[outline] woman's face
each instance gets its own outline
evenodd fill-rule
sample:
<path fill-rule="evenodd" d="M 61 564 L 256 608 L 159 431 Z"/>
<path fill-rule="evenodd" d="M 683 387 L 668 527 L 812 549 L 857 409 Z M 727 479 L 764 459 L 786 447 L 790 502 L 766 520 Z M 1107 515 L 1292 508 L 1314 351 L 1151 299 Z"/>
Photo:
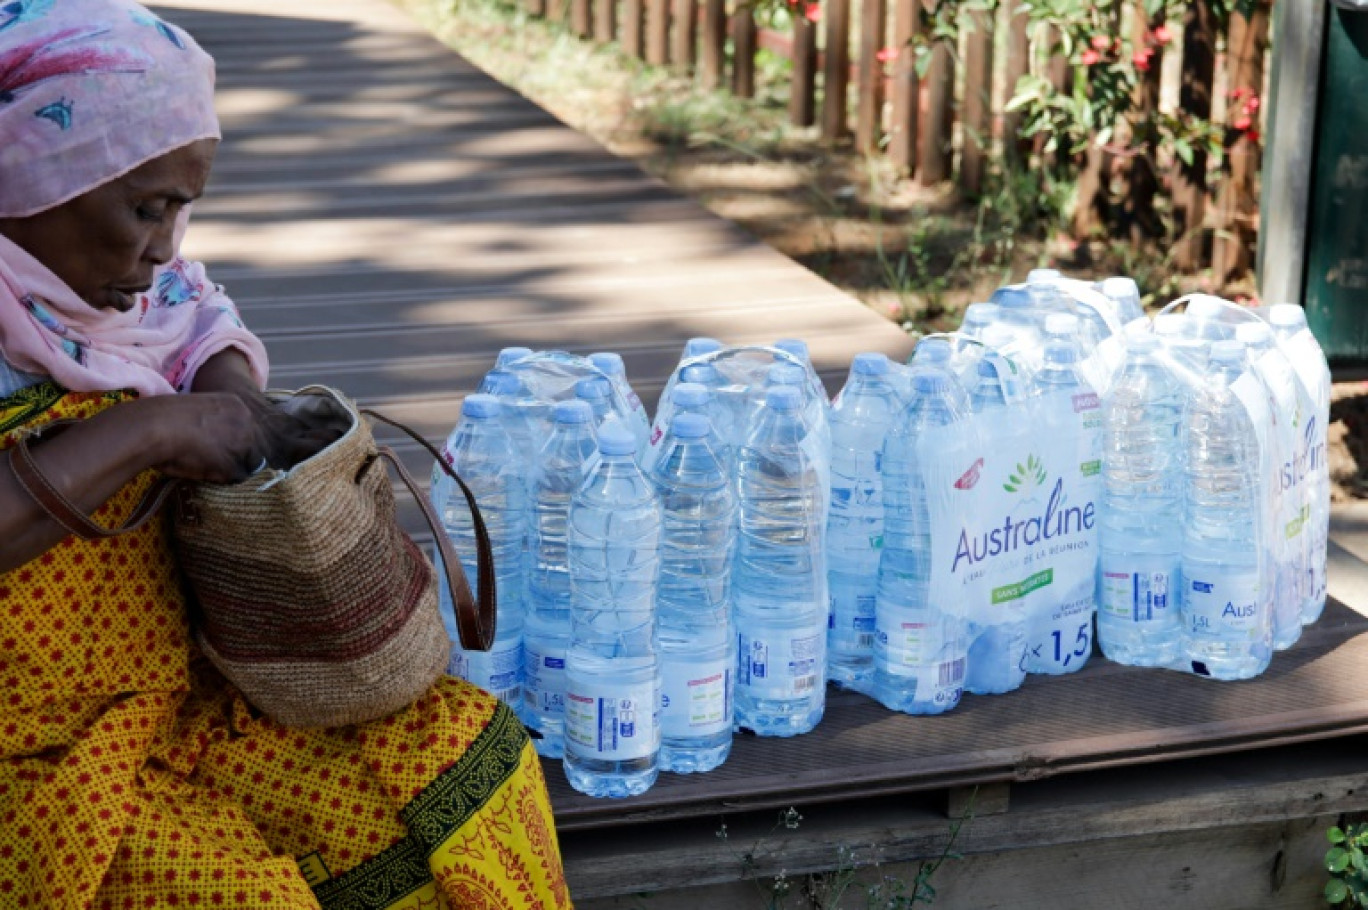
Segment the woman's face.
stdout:
<path fill-rule="evenodd" d="M 216 139 L 203 139 L 152 160 L 121 177 L 54 208 L 23 219 L 0 219 L 0 233 L 39 260 L 95 309 L 131 310 L 137 295 L 150 287 L 154 269 L 174 257 L 174 236 L 177 217 L 184 206 L 200 196 L 207 181 L 217 146 Z"/>

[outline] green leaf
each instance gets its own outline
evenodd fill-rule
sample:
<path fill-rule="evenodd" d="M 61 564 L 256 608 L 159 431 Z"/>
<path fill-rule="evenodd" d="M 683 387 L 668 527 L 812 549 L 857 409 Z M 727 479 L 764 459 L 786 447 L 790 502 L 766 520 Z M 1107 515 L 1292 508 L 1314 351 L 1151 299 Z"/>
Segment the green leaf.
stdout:
<path fill-rule="evenodd" d="M 1173 144 L 1174 152 L 1185 166 L 1192 167 L 1194 156 L 1194 151 L 1190 143 L 1185 139 L 1175 139 Z"/>
<path fill-rule="evenodd" d="M 1349 889 L 1341 879 L 1332 879 L 1325 884 L 1324 895 L 1328 903 L 1333 904 L 1338 904 L 1344 901 L 1349 895 Z"/>
<path fill-rule="evenodd" d="M 1018 491 L 1017 488 L 1009 483 L 1005 483 L 1003 486 L 1006 491 L 1014 493 Z"/>
<path fill-rule="evenodd" d="M 1327 853 L 1325 860 L 1327 869 L 1332 873 L 1341 873 L 1347 869 L 1351 861 L 1349 852 L 1341 847 L 1336 846 L 1331 848 Z"/>
<path fill-rule="evenodd" d="M 1336 825 L 1327 830 L 1327 839 L 1332 844 L 1340 844 L 1344 842 L 1346 838 L 1345 832 Z"/>

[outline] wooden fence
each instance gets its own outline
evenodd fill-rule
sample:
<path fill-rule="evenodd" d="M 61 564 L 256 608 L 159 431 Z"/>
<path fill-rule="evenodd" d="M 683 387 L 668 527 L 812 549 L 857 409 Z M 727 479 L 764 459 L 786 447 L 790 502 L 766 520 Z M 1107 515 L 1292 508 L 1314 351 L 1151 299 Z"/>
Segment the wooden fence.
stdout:
<path fill-rule="evenodd" d="M 991 164 L 1018 169 L 1046 164 L 1041 136 L 1029 143 L 1020 136 L 1022 114 L 1004 109 L 1019 79 L 1030 71 L 1044 74 L 1065 93 L 1091 76 L 1076 47 L 1071 58 L 1059 53 L 1059 29 L 1029 18 L 1024 0 L 998 0 L 993 10 L 970 8 L 949 17 L 958 39 L 928 33 L 937 1 L 944 9 L 956 0 L 790 0 L 792 28 L 786 35 L 758 28 L 754 4 L 735 0 L 522 0 L 532 14 L 565 22 L 574 33 L 598 42 L 618 41 L 625 52 L 648 62 L 696 72 L 703 85 L 750 98 L 755 90 L 755 54 L 763 46 L 793 61 L 789 116 L 797 126 L 815 126 L 824 141 L 849 142 L 862 152 L 887 155 L 901 171 L 929 185 L 952 179 L 971 198 L 982 193 Z M 1114 132 L 1121 138 L 1051 165 L 1076 175 L 1079 186 L 1073 228 L 1079 238 L 1098 235 L 1166 244 L 1176 269 L 1189 273 L 1210 267 L 1218 285 L 1239 278 L 1251 269 L 1258 221 L 1257 184 L 1261 143 L 1258 101 L 1265 94 L 1272 0 L 1192 0 L 1148 18 L 1144 3 L 1112 7 L 1117 35 L 1127 22 L 1133 48 L 1146 48 L 1131 99 L 1131 110 Z M 1175 110 L 1225 128 L 1216 193 L 1209 185 L 1208 154 L 1196 147 L 1186 162 L 1161 145 L 1155 131 L 1134 126 Z"/>

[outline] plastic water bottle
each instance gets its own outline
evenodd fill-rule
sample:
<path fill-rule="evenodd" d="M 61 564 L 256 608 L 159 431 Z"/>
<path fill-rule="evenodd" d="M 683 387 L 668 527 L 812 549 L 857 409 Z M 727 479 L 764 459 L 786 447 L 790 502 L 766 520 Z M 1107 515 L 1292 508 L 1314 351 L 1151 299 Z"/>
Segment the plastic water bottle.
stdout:
<path fill-rule="evenodd" d="M 681 412 L 674 417 L 650 477 L 660 497 L 664 519 L 657 604 L 657 628 L 662 684 L 660 767 L 678 773 L 704 772 L 722 765 L 731 749 L 733 714 L 733 676 L 737 663 L 737 641 L 732 621 L 731 566 L 735 497 L 727 469 L 708 419 L 701 413 Z"/>
<path fill-rule="evenodd" d="M 989 617 L 971 618 L 966 626 L 969 644 L 964 688 L 972 694 L 999 694 L 1020 688 L 1026 676 L 1025 665 L 1029 616 L 1026 598 L 1017 598 L 998 604 L 990 604 L 991 611 Z M 1033 429 L 1020 410 L 1022 390 L 1015 382 L 1011 364 L 986 355 L 976 364 L 977 382 L 969 397 L 969 412 L 980 425 L 985 438 L 990 438 L 996 451 L 1019 452 L 1027 446 Z"/>
<path fill-rule="evenodd" d="M 803 365 L 808 383 L 812 390 L 817 401 L 825 407 L 828 405 L 827 394 L 810 356 L 810 350 L 808 345 L 804 340 L 793 338 L 785 338 L 774 341 L 774 347 L 792 355 Z"/>
<path fill-rule="evenodd" d="M 1170 666 L 1178 660 L 1183 629 L 1177 599 L 1180 582 L 1179 565 L 1182 546 L 1182 440 L 1183 386 L 1155 356 L 1161 343 L 1154 334 L 1142 330 L 1127 332 L 1128 362 L 1104 403 L 1103 473 L 1105 489 L 1100 521 L 1100 557 L 1097 625 L 1099 642 L 1105 655 L 1118 663 L 1140 666 Z"/>
<path fill-rule="evenodd" d="M 981 340 L 984 329 L 998 319 L 998 308 L 995 304 L 979 302 L 981 303 L 971 303 L 965 310 L 959 332 L 972 338 Z"/>
<path fill-rule="evenodd" d="M 1302 437 L 1302 451 L 1295 468 L 1311 484 L 1308 521 L 1309 541 L 1309 590 L 1302 608 L 1302 620 L 1305 625 L 1314 622 L 1323 612 L 1327 595 L 1326 570 L 1330 508 L 1330 490 L 1328 456 L 1328 429 L 1332 388 L 1330 371 L 1323 351 L 1309 329 L 1302 308 L 1294 304 L 1276 304 L 1270 310 L 1269 319 L 1279 343 L 1296 370 L 1304 391 L 1316 408 L 1313 420 L 1307 419 Z"/>
<path fill-rule="evenodd" d="M 933 440 L 940 429 L 965 418 L 958 405 L 954 379 L 945 371 L 929 369 L 913 374 L 914 399 L 890 428 L 883 450 L 884 542 L 878 572 L 873 697 L 891 709 L 914 714 L 936 714 L 951 710 L 958 704 L 964 681 L 967 647 L 965 621 L 945 604 L 933 603 L 930 596 L 932 532 L 922 457 L 935 449 Z"/>
<path fill-rule="evenodd" d="M 802 445 L 809 431 L 802 417 L 802 394 L 795 386 L 781 385 L 768 389 L 760 417 L 738 454 L 738 501 L 740 524 L 733 578 L 739 649 L 735 707 L 735 725 L 765 736 L 789 736 L 810 731 L 820 721 L 825 707 L 826 567 L 822 520 L 824 492 L 818 468 Z"/>
<path fill-rule="evenodd" d="M 660 679 L 654 628 L 662 529 L 661 506 L 653 488 L 635 461 L 636 441 L 628 429 L 612 421 L 599 432 L 600 460 L 571 501 L 568 529 L 568 558 L 571 587 L 571 646 L 567 656 L 564 771 L 572 787 L 591 796 L 622 797 L 644 793 L 657 779 L 660 744 Z"/>
<path fill-rule="evenodd" d="M 1026 277 L 1025 289 L 1030 296 L 1035 306 L 1037 320 L 1042 323 L 1050 313 L 1073 313 L 1072 305 L 1060 287 L 1062 276 L 1058 270 L 1046 268 L 1032 269 Z"/>
<path fill-rule="evenodd" d="M 1075 672 L 1088 662 L 1092 650 L 1094 617 L 1096 610 L 1096 531 L 1092 532 L 1092 558 L 1083 583 L 1056 568 L 1053 583 L 1031 593 L 1034 618 L 1028 638 L 1027 671 L 1032 673 L 1056 675 Z M 1071 452 L 1071 465 L 1089 465 L 1093 477 L 1101 471 L 1102 415 L 1096 393 L 1079 373 L 1081 355 L 1077 344 L 1071 340 L 1053 339 L 1045 345 L 1042 366 L 1036 377 L 1042 432 L 1050 436 L 1066 433 L 1077 433 L 1077 448 Z M 1080 496 L 1082 489 L 1069 489 L 1063 495 Z"/>
<path fill-rule="evenodd" d="M 496 359 L 495 369 L 502 370 L 511 364 L 526 357 L 531 356 L 534 352 L 531 348 L 518 346 L 504 347 L 500 352 Z"/>
<path fill-rule="evenodd" d="M 696 337 L 688 340 L 685 345 L 681 359 L 682 361 L 701 356 L 721 350 L 725 346 L 718 339 L 707 337 Z"/>
<path fill-rule="evenodd" d="M 1263 594 L 1265 566 L 1259 440 L 1249 407 L 1262 402 L 1262 393 L 1252 375 L 1246 373 L 1244 345 L 1234 339 L 1213 343 L 1206 382 L 1191 395 L 1184 414 L 1184 537 L 1181 564 L 1184 656 L 1195 673 L 1220 679 L 1251 678 L 1264 670 L 1271 658 L 1271 621 Z"/>
<path fill-rule="evenodd" d="M 529 464 L 534 460 L 539 442 L 530 421 L 522 383 L 516 375 L 496 367 L 485 375 L 479 388 L 479 394 L 488 394 L 497 398 L 501 406 L 501 419 L 524 463 Z"/>
<path fill-rule="evenodd" d="M 495 642 L 489 652 L 469 651 L 460 648 L 451 594 L 439 572 L 442 615 L 453 643 L 449 672 L 465 679 L 518 708 L 522 699 L 522 639 L 526 606 L 524 594 L 524 550 L 526 511 L 525 480 L 519 472 L 520 458 L 502 420 L 502 409 L 499 400 L 490 395 L 472 394 L 463 401 L 461 421 L 446 442 L 444 456 L 475 494 L 487 528 L 493 553 L 499 610 Z M 482 585 L 489 581 L 478 576 L 476 539 L 471 515 L 461 492 L 440 468 L 434 468 L 431 496 L 446 533 L 460 555 L 468 578 Z"/>
<path fill-rule="evenodd" d="M 1117 305 L 1119 315 L 1123 324 L 1128 324 L 1134 320 L 1145 316 L 1138 287 L 1132 278 L 1121 276 L 1114 276 L 1103 280 L 1098 286 L 1098 290 Z"/>
<path fill-rule="evenodd" d="M 615 353 L 602 352 L 590 354 L 590 361 L 607 376 L 627 403 L 629 412 L 628 419 L 629 428 L 638 438 L 638 451 L 644 451 L 651 432 L 650 422 L 643 404 L 628 382 L 622 357 Z"/>
<path fill-rule="evenodd" d="M 1235 339 L 1245 344 L 1252 371 L 1260 378 L 1266 390 L 1273 421 L 1265 432 L 1267 447 L 1263 477 L 1273 519 L 1264 527 L 1273 580 L 1265 596 L 1271 600 L 1274 650 L 1284 650 L 1300 639 L 1302 606 L 1308 597 L 1309 535 L 1306 518 L 1310 511 L 1306 494 L 1312 485 L 1299 482 L 1296 461 L 1303 442 L 1301 433 L 1315 408 L 1303 394 L 1295 372 L 1266 323 L 1259 321 L 1240 324 L 1235 330 Z"/>
<path fill-rule="evenodd" d="M 671 400 L 676 410 L 676 415 L 691 413 L 701 415 L 709 421 L 708 442 L 712 449 L 722 461 L 729 477 L 733 458 L 732 448 L 729 443 L 731 414 L 725 403 L 718 398 L 704 385 L 691 382 L 681 382 L 676 385 L 671 394 Z"/>
<path fill-rule="evenodd" d="M 997 289 L 992 296 L 992 302 L 998 307 L 996 324 L 1006 327 L 1010 333 L 1010 340 L 1001 346 L 1001 352 L 1033 368 L 1039 366 L 1041 338 L 1035 303 L 1030 293 L 1024 288 L 1010 286 Z"/>
<path fill-rule="evenodd" d="M 575 394 L 577 398 L 588 403 L 593 414 L 595 427 L 599 430 L 615 416 L 612 406 L 610 381 L 601 376 L 589 376 L 577 381 L 575 385 Z"/>
<path fill-rule="evenodd" d="M 571 498 L 581 485 L 597 452 L 591 407 L 584 401 L 568 400 L 555 405 L 553 431 L 541 451 L 529 483 L 530 518 L 529 546 L 532 571 L 529 586 L 529 610 L 524 633 L 524 720 L 529 726 L 543 734 L 535 743 L 538 753 L 546 757 L 561 757 L 564 753 L 565 664 L 569 647 L 571 596 L 567 548 L 567 522 Z"/>
<path fill-rule="evenodd" d="M 883 491 L 881 477 L 882 448 L 888 431 L 900 408 L 889 378 L 890 363 L 882 353 L 865 353 L 855 356 L 848 379 L 831 413 L 831 493 L 827 532 L 829 606 L 827 640 L 827 678 L 847 688 L 868 692 L 873 678 L 873 652 L 878 565 L 883 542 Z"/>

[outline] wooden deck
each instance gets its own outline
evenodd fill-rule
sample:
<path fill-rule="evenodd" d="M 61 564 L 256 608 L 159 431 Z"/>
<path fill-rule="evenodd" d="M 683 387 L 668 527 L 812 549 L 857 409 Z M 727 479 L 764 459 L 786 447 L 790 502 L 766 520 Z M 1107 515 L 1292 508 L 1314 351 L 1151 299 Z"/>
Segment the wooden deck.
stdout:
<path fill-rule="evenodd" d="M 652 406 L 687 337 L 709 334 L 735 343 L 803 336 L 829 385 L 838 383 L 855 352 L 877 349 L 902 358 L 911 346 L 899 330 L 821 280 L 567 127 L 444 48 L 382 0 L 267 2 L 263 0 L 179 0 L 159 10 L 194 33 L 219 60 L 219 107 L 226 134 L 208 194 L 198 208 L 186 251 L 206 261 L 269 346 L 276 386 L 331 383 L 440 440 L 457 420 L 459 404 L 505 344 L 621 352 L 641 397 Z M 546 765 L 574 891 L 583 898 L 729 881 L 759 872 L 829 868 L 834 844 L 879 840 L 886 861 L 927 856 L 944 830 L 943 805 L 929 822 L 919 794 L 965 785 L 1034 782 L 1066 773 L 1084 789 L 1101 773 L 1132 783 L 1143 776 L 1109 769 L 1148 765 L 1150 776 L 1232 752 L 1272 789 L 1220 795 L 1184 810 L 1160 793 L 1153 816 L 1124 815 L 1112 837 L 1148 838 L 1198 830 L 1173 821 L 1183 811 L 1211 812 L 1210 824 L 1238 824 L 1241 804 L 1264 821 L 1368 808 L 1348 758 L 1284 781 L 1287 745 L 1368 732 L 1368 697 L 1358 682 L 1368 665 L 1368 619 L 1337 603 L 1291 652 L 1279 655 L 1266 677 L 1244 684 L 1216 684 L 1173 673 L 1127 669 L 1097 659 L 1082 673 L 1062 679 L 1031 679 L 1017 694 L 967 700 L 952 715 L 927 719 L 894 715 L 859 695 L 833 693 L 818 732 L 786 741 L 739 737 L 730 762 L 707 776 L 664 776 L 649 794 L 629 801 L 594 801 L 570 791 L 556 761 Z M 794 803 L 825 818 L 851 812 L 840 837 L 817 828 L 747 864 L 730 862 L 707 837 L 719 818 L 753 819 Z M 970 848 L 984 853 L 1075 842 L 1097 826 L 1065 836 L 1032 830 L 1029 817 L 980 831 Z M 1348 557 L 1339 577 L 1368 578 L 1361 562 Z M 421 477 L 428 473 L 414 445 L 399 445 Z M 1004 903 L 968 900 L 955 906 L 1016 906 L 1010 886 Z M 1347 602 L 1368 605 L 1368 584 L 1359 584 Z"/>

